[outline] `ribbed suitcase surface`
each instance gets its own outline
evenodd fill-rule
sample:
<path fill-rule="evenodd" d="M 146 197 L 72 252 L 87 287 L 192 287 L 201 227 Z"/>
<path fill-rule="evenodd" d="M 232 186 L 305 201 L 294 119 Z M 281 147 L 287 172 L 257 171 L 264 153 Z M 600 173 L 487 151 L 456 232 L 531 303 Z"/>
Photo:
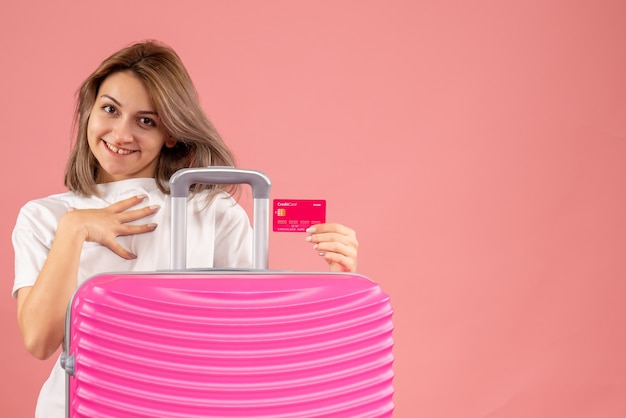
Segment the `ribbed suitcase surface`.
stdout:
<path fill-rule="evenodd" d="M 190 271 L 147 274 L 107 274 L 91 278 L 76 291 L 68 312 L 69 361 L 74 368 L 68 380 L 69 416 L 74 417 L 214 417 L 225 416 L 248 417 L 388 417 L 393 412 L 392 329 L 392 309 L 388 297 L 377 284 L 358 274 L 338 273 L 204 273 Z"/>

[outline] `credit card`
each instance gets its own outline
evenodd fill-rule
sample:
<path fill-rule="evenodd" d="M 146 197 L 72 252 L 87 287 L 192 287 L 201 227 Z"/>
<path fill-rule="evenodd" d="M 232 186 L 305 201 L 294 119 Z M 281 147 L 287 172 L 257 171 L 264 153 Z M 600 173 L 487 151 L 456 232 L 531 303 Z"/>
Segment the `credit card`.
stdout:
<path fill-rule="evenodd" d="M 273 231 L 278 232 L 303 232 L 312 225 L 326 222 L 326 200 L 310 200 L 280 199 L 274 199 L 273 204 Z"/>

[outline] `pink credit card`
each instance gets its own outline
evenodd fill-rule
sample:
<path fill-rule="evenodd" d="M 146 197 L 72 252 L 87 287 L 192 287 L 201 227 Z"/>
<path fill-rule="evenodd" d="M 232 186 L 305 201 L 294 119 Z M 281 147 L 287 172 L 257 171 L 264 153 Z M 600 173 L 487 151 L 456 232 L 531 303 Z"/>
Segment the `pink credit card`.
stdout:
<path fill-rule="evenodd" d="M 306 200 L 284 199 L 274 199 L 273 206 L 273 231 L 278 232 L 303 232 L 312 225 L 326 222 L 326 200 Z"/>

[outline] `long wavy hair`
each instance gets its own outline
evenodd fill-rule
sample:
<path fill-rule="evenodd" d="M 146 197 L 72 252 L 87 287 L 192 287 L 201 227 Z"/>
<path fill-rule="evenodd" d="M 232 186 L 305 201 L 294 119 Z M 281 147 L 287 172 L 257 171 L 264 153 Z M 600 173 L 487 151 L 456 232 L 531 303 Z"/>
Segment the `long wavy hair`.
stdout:
<path fill-rule="evenodd" d="M 101 64 L 82 84 L 77 93 L 74 124 L 75 142 L 65 170 L 65 184 L 68 189 L 79 194 L 87 196 L 98 194 L 96 186 L 100 166 L 89 147 L 87 136 L 88 121 L 101 84 L 110 75 L 117 72 L 129 71 L 142 80 L 154 105 L 166 135 L 176 140 L 176 145 L 171 148 L 163 146 L 157 161 L 154 177 L 161 191 L 169 194 L 169 177 L 180 168 L 211 166 L 235 166 L 234 157 L 206 115 L 200 104 L 197 92 L 187 71 L 179 57 L 172 48 L 155 41 L 146 41 L 131 45 L 115 53 L 105 60 Z M 193 185 L 190 190 L 192 194 L 207 189 L 211 191 L 224 190 L 231 193 L 238 187 L 231 185 Z"/>

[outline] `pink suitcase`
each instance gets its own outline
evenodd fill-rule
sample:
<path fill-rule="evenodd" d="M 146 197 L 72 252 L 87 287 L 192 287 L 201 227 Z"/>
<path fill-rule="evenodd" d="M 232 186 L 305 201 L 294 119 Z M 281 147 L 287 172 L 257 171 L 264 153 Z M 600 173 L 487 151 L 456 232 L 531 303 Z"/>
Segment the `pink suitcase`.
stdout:
<path fill-rule="evenodd" d="M 67 417 L 74 417 L 299 417 L 390 417 L 393 411 L 392 309 L 388 297 L 378 285 L 362 275 L 343 273 L 299 273 L 266 271 L 269 215 L 269 180 L 259 172 L 229 168 L 181 169 L 171 180 L 173 210 L 172 271 L 163 272 L 102 274 L 89 279 L 76 290 L 68 308 L 64 349 L 61 362 L 67 374 Z M 254 199 L 255 269 L 247 271 L 185 270 L 185 206 L 189 184 L 198 183 L 249 183 L 252 187 Z"/>

